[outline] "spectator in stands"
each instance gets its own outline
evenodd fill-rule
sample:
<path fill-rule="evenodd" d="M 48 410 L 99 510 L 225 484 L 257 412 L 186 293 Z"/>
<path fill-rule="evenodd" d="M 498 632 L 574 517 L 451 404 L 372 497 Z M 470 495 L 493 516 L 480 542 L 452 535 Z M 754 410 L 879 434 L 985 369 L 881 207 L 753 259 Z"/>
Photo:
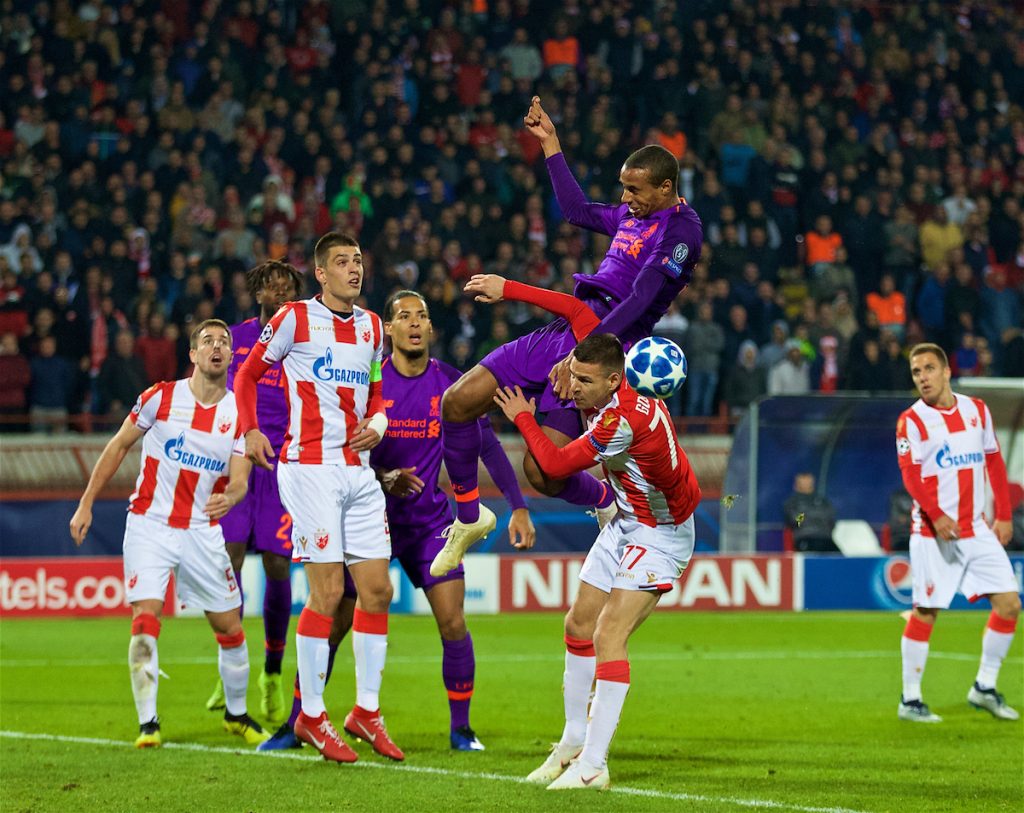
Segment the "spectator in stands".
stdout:
<path fill-rule="evenodd" d="M 759 354 L 759 364 L 766 372 L 771 370 L 774 366 L 785 358 L 787 352 L 786 343 L 790 334 L 789 324 L 783 319 L 779 319 L 772 323 L 770 342 L 761 346 Z"/>
<path fill-rule="evenodd" d="M 97 383 L 99 406 L 99 413 L 107 415 L 113 420 L 120 421 L 125 417 L 140 393 L 148 387 L 147 373 L 142 361 L 135 353 L 135 337 L 129 329 L 123 329 L 117 333 L 114 346 L 114 352 L 106 358 L 101 368 Z"/>
<path fill-rule="evenodd" d="M 728 406 L 730 416 L 734 418 L 741 417 L 746 411 L 750 404 L 767 391 L 767 375 L 765 369 L 758 364 L 758 347 L 754 341 L 746 340 L 740 346 L 737 359 L 726 375 L 723 391 L 723 397 Z"/>
<path fill-rule="evenodd" d="M 177 352 L 174 340 L 168 335 L 166 319 L 160 311 L 155 311 L 149 317 L 146 331 L 140 335 L 135 344 L 135 353 L 142 360 L 145 371 L 147 385 L 162 381 L 173 381 L 177 379 Z"/>
<path fill-rule="evenodd" d="M 685 347 L 685 338 L 690 322 L 681 312 L 677 301 L 672 302 L 665 314 L 655 325 L 652 331 L 653 335 L 662 337 L 671 340 L 681 347 Z M 680 389 L 668 399 L 665 400 L 671 416 L 683 416 L 683 389 Z"/>
<path fill-rule="evenodd" d="M 915 302 L 915 309 L 927 339 L 940 344 L 947 344 L 949 340 L 949 326 L 946 321 L 946 297 L 951 288 L 949 264 L 941 262 L 926 274 Z M 889 328 L 883 321 L 882 328 Z"/>
<path fill-rule="evenodd" d="M 805 244 L 806 250 L 805 263 L 812 272 L 816 272 L 819 264 L 834 263 L 837 259 L 837 249 L 843 245 L 843 237 L 833 230 L 833 223 L 830 216 L 822 214 L 815 219 L 815 228 L 805 235 Z"/>
<path fill-rule="evenodd" d="M 898 338 L 902 339 L 906 331 L 907 312 L 906 307 L 906 300 L 903 294 L 896 290 L 894 275 L 888 272 L 882 275 L 878 292 L 869 293 L 866 298 L 867 309 L 874 313 L 879 327 L 890 332 Z"/>
<path fill-rule="evenodd" d="M 933 270 L 948 261 L 949 252 L 963 246 L 964 241 L 962 229 L 955 223 L 950 221 L 946 209 L 940 205 L 933 209 L 932 216 L 921 225 L 920 232 L 920 241 L 922 258 L 926 267 Z"/>
<path fill-rule="evenodd" d="M 57 340 L 52 334 L 41 338 L 36 352 L 31 359 L 30 364 L 32 379 L 29 394 L 29 413 L 31 432 L 47 434 L 66 431 L 69 399 L 73 382 L 73 369 L 68 360 L 57 354 Z"/>
<path fill-rule="evenodd" d="M 25 427 L 18 420 L 25 418 L 28 401 L 27 393 L 32 379 L 30 363 L 19 349 L 17 338 L 13 332 L 6 332 L 0 338 L 0 408 L 0 432 L 21 432 Z"/>
<path fill-rule="evenodd" d="M 794 550 L 800 552 L 823 553 L 840 553 L 832 537 L 833 530 L 835 526 L 835 510 L 828 498 L 823 494 L 816 493 L 816 484 L 814 475 L 808 472 L 802 472 L 797 474 L 794 480 L 793 492 L 783 504 L 784 525 L 792 532 Z"/>
<path fill-rule="evenodd" d="M 870 339 L 864 342 L 861 354 L 850 360 L 848 373 L 846 378 L 845 389 L 855 391 L 877 392 L 886 391 L 890 388 L 891 376 L 889 362 L 882 354 L 879 341 Z"/>
<path fill-rule="evenodd" d="M 918 229 L 910 209 L 900 204 L 895 210 L 893 219 L 885 223 L 883 230 L 885 248 L 883 257 L 884 267 L 900 282 L 908 278 L 917 267 L 920 257 L 918 238 Z"/>
<path fill-rule="evenodd" d="M 688 360 L 687 401 L 687 416 L 704 417 L 712 415 L 719 376 L 722 354 L 725 344 L 725 334 L 721 326 L 713 320 L 713 309 L 710 301 L 703 301 L 698 307 L 697 319 L 689 324 L 683 349 Z"/>
<path fill-rule="evenodd" d="M 768 371 L 767 390 L 769 395 L 802 395 L 811 392 L 810 366 L 803 352 L 801 343 L 798 339 L 790 338 L 785 343 L 786 356 Z"/>
<path fill-rule="evenodd" d="M 858 291 L 856 275 L 847 261 L 847 252 L 845 246 L 838 246 L 835 253 L 835 258 L 832 262 L 819 263 L 811 271 L 809 284 L 812 297 L 818 302 L 833 301 L 840 291 L 844 291 L 850 298 L 856 299 Z"/>

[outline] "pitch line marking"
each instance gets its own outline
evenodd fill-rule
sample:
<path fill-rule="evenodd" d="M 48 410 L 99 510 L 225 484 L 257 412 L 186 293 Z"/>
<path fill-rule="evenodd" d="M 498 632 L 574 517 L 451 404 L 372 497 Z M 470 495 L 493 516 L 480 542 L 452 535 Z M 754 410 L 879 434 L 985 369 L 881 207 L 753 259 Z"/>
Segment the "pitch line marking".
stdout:
<path fill-rule="evenodd" d="M 752 651 L 631 654 L 630 659 L 637 662 L 680 661 L 694 662 L 705 661 L 770 661 L 795 659 L 818 660 L 844 660 L 896 658 L 900 654 L 896 648 L 889 650 L 861 651 Z M 126 661 L 111 659 L 21 659 L 0 658 L 0 668 L 61 667 L 90 667 L 123 665 Z M 563 655 L 559 653 L 550 654 L 477 656 L 477 663 L 526 663 L 563 661 Z M 162 658 L 161 662 L 167 666 L 215 665 L 218 661 L 216 656 Z M 387 657 L 388 665 L 436 663 L 437 658 L 430 656 L 392 656 Z M 947 652 L 931 652 L 929 659 L 976 662 L 978 654 Z M 1024 657 L 1011 656 L 1003 661 L 1008 664 L 1024 664 Z"/>
<path fill-rule="evenodd" d="M 732 804 L 742 807 L 797 811 L 801 813 L 863 813 L 867 812 L 848 808 L 807 806 L 762 799 L 748 799 L 652 790 L 619 786 L 610 788 L 610 793 L 647 798 L 689 802 L 718 803 Z M 404 764 L 394 765 L 361 761 L 353 764 L 354 768 L 370 768 L 449 777 L 472 780 L 484 779 L 526 785 L 531 785 L 524 778 L 488 772 L 473 772 Z M 162 749 L 256 757 L 268 759 L 284 759 L 318 763 L 323 758 L 316 756 L 276 751 L 264 752 L 225 747 L 209 746 L 196 743 L 177 743 L 171 742 L 162 744 Z M 0 730 L 0 738 L 42 741 L 119 748 L 132 748 L 134 743 L 107 739 Z"/>

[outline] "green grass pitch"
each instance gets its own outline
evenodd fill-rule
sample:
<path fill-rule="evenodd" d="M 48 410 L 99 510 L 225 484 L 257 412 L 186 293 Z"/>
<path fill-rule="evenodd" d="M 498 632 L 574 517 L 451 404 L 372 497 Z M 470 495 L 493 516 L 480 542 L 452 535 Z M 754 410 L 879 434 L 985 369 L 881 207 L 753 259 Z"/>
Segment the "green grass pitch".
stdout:
<path fill-rule="evenodd" d="M 361 759 L 355 766 L 327 765 L 306 748 L 282 758 L 246 752 L 202 706 L 215 680 L 215 643 L 203 620 L 167 619 L 160 641 L 160 664 L 170 677 L 160 683 L 159 705 L 166 748 L 141 752 L 129 747 L 137 731 L 126 664 L 127 620 L 5 620 L 0 632 L 0 811 L 463 811 L 737 811 L 763 808 L 804 811 L 1018 811 L 1024 809 L 1024 740 L 1021 723 L 1003 723 L 969 707 L 964 699 L 976 671 L 984 613 L 946 613 L 939 619 L 925 682 L 925 699 L 946 721 L 936 726 L 898 722 L 895 712 L 900 688 L 899 639 L 903 623 L 895 613 L 662 613 L 652 615 L 631 644 L 632 687 L 610 757 L 613 792 L 554 794 L 519 781 L 542 761 L 561 728 L 562 619 L 556 615 L 513 615 L 470 618 L 479 663 L 472 719 L 487 751 L 473 754 L 451 753 L 447 740 L 447 704 L 440 678 L 440 644 L 431 618 L 393 616 L 382 701 L 390 732 L 408 756 L 403 766 L 387 763 L 356 743 Z M 351 651 L 345 642 L 327 693 L 328 708 L 339 726 L 355 695 Z M 1023 646 L 1019 635 L 1001 674 L 1000 687 L 1013 706 L 1024 707 Z M 262 662 L 260 621 L 246 621 L 253 666 L 249 709 L 259 709 L 254 677 Z M 284 671 L 290 681 L 294 660 L 288 659 Z"/>

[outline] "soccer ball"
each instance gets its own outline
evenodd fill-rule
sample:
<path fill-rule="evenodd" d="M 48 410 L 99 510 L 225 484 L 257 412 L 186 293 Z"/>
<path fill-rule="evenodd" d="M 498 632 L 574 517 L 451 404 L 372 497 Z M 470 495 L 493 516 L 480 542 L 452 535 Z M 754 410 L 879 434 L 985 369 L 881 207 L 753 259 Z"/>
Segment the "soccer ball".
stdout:
<path fill-rule="evenodd" d="M 681 348 L 671 340 L 660 337 L 649 337 L 641 340 L 632 346 L 625 359 L 625 373 L 628 384 L 641 395 L 662 399 L 668 398 L 675 394 L 682 385 L 687 375 L 687 363 Z"/>

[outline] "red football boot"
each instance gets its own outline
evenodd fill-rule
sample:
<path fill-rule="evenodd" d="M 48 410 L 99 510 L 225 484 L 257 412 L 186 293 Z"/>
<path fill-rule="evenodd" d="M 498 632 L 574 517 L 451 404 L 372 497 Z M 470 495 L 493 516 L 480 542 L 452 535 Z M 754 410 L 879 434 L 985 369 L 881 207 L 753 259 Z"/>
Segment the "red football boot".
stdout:
<path fill-rule="evenodd" d="M 354 750 L 340 738 L 325 712 L 317 718 L 312 718 L 301 711 L 294 725 L 294 732 L 297 738 L 309 744 L 319 751 L 325 760 L 346 763 L 357 762 L 358 756 Z"/>
<path fill-rule="evenodd" d="M 404 754 L 389 737 L 380 711 L 370 712 L 356 705 L 346 718 L 344 724 L 344 729 L 349 735 L 369 743 L 377 753 L 390 759 L 397 761 L 404 761 Z"/>

